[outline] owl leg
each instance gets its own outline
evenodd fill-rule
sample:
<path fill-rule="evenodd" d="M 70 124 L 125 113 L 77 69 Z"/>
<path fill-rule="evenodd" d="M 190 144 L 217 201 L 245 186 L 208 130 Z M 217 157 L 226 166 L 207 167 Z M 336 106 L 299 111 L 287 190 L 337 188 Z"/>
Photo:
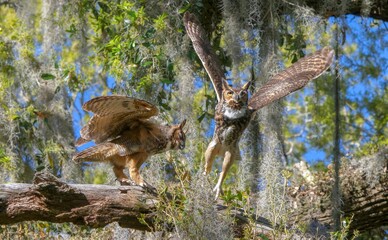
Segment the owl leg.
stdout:
<path fill-rule="evenodd" d="M 213 163 L 215 158 L 218 154 L 220 150 L 221 145 L 217 140 L 213 139 L 209 144 L 207 149 L 205 153 L 205 169 L 203 174 L 206 175 L 211 171 Z"/>
<path fill-rule="evenodd" d="M 239 158 L 239 151 L 237 151 L 237 154 L 232 152 L 233 151 L 226 151 L 224 157 L 222 168 L 222 172 L 221 172 L 217 183 L 213 190 L 216 194 L 215 200 L 216 198 L 217 200 L 220 194 L 223 195 L 222 184 L 226 176 L 228 171 L 236 158 Z"/>
<path fill-rule="evenodd" d="M 147 158 L 149 156 L 145 153 L 137 153 L 133 155 L 132 154 L 129 162 L 128 160 L 128 166 L 131 179 L 138 185 L 143 186 L 145 186 L 145 183 L 139 172 L 141 166 Z"/>
<path fill-rule="evenodd" d="M 124 173 L 124 171 L 123 173 L 124 168 L 123 166 L 115 165 L 114 164 L 113 169 L 114 173 L 117 179 L 116 180 L 120 182 L 121 185 L 131 185 L 132 183 Z"/>

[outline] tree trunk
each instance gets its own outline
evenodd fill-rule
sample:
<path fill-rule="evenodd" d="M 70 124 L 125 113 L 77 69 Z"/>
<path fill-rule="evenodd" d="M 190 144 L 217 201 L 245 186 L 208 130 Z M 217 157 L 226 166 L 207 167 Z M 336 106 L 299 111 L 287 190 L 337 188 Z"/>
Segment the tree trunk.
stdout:
<path fill-rule="evenodd" d="M 351 220 L 349 230 L 352 231 L 357 230 L 361 232 L 374 229 L 388 225 L 388 173 L 387 169 L 388 165 L 388 149 L 385 149 L 372 156 L 361 159 L 355 163 L 351 161 L 341 161 L 340 178 L 341 204 L 341 216 L 342 222 L 346 219 Z M 327 173 L 318 172 L 315 176 L 315 181 L 294 188 L 294 192 L 290 193 L 294 209 L 292 218 L 301 223 L 317 222 L 329 231 L 333 231 L 332 204 L 331 197 L 333 182 L 334 181 L 333 174 L 334 169 L 330 169 Z"/>
<path fill-rule="evenodd" d="M 153 222 L 156 212 L 157 196 L 137 186 L 128 186 L 122 187 L 102 185 L 72 184 L 63 183 L 51 175 L 43 173 L 37 173 L 32 184 L 0 184 L 0 224 L 10 224 L 23 221 L 38 220 L 60 223 L 67 222 L 94 227 L 101 227 L 116 221 L 121 227 L 150 231 L 153 227 Z M 374 161 L 379 165 L 374 165 L 373 169 L 367 170 L 362 165 L 342 164 L 341 173 L 341 183 L 343 207 L 343 217 L 353 217 L 350 229 L 364 231 L 388 225 L 388 177 L 387 173 L 388 149 L 373 157 L 363 160 Z M 294 211 L 291 218 L 292 221 L 305 223 L 318 221 L 321 226 L 328 226 L 326 230 L 332 230 L 331 205 L 330 197 L 332 176 L 330 172 L 325 174 L 319 174 L 320 178 L 309 186 L 303 186 L 295 187 L 296 191 L 290 194 L 294 207 Z M 235 232 L 239 235 L 243 232 L 243 228 L 248 221 L 242 210 L 236 209 L 231 211 L 224 206 L 215 204 L 215 208 L 222 214 L 232 213 L 236 220 Z M 255 225 L 261 232 L 265 233 L 271 230 L 270 224 L 264 218 L 258 218 Z"/>

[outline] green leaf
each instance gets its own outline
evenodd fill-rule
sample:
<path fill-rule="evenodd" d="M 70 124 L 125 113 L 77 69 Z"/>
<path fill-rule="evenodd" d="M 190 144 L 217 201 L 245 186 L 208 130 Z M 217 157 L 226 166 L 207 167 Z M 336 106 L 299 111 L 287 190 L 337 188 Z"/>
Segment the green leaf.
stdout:
<path fill-rule="evenodd" d="M 151 46 L 151 43 L 149 42 L 143 42 L 142 45 L 147 48 Z"/>
<path fill-rule="evenodd" d="M 41 171 L 45 169 L 45 166 L 43 165 L 39 165 L 36 169 L 37 172 Z"/>
<path fill-rule="evenodd" d="M 128 16 L 130 16 L 131 20 L 134 21 L 137 19 L 137 15 L 135 11 L 129 10 L 131 11 L 127 11 Z"/>
<path fill-rule="evenodd" d="M 201 116 L 197 118 L 197 119 L 199 123 L 205 118 L 206 114 L 206 112 L 204 112 Z"/>
<path fill-rule="evenodd" d="M 60 91 L 60 87 L 58 85 L 57 88 L 55 90 L 54 94 L 56 94 Z"/>
<path fill-rule="evenodd" d="M 188 4 L 179 9 L 179 14 L 182 14 L 186 12 L 192 5 L 193 4 Z"/>
<path fill-rule="evenodd" d="M 242 201 L 243 199 L 243 195 L 241 191 L 237 191 L 237 192 L 236 196 L 239 201 Z"/>
<path fill-rule="evenodd" d="M 66 70 L 65 69 L 61 75 L 63 78 L 67 77 L 70 71 L 71 70 L 67 69 Z"/>
<path fill-rule="evenodd" d="M 14 121 L 16 121 L 20 119 L 20 116 L 16 115 L 14 115 L 10 118 Z"/>
<path fill-rule="evenodd" d="M 70 34 L 70 37 L 74 37 L 73 36 L 77 31 L 77 30 L 74 24 L 71 24 L 70 28 L 66 30 L 64 30 Z"/>
<path fill-rule="evenodd" d="M 257 235 L 261 238 L 260 239 L 266 240 L 270 240 L 269 239 L 265 234 L 261 233 L 260 233 Z"/>
<path fill-rule="evenodd" d="M 153 61 L 146 61 L 142 63 L 142 65 L 143 67 L 147 67 L 153 64 Z"/>
<path fill-rule="evenodd" d="M 174 65 L 171 63 L 169 63 L 167 68 L 168 70 L 168 71 L 172 72 L 173 70 Z"/>
<path fill-rule="evenodd" d="M 171 109 L 168 104 L 163 103 L 160 105 L 164 108 L 163 109 L 167 110 L 171 110 Z"/>
<path fill-rule="evenodd" d="M 43 73 L 42 75 L 41 73 L 41 78 L 45 80 L 51 80 L 55 79 L 55 76 L 49 73 Z"/>
<path fill-rule="evenodd" d="M 173 84 L 174 82 L 174 80 L 172 79 L 165 78 L 161 79 L 161 82 L 167 84 Z"/>

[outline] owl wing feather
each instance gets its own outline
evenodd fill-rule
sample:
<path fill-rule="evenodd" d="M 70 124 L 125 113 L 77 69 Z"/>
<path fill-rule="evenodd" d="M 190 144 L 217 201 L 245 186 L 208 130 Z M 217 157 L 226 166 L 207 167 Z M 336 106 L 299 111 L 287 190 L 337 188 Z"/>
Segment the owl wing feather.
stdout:
<path fill-rule="evenodd" d="M 288 68 L 275 75 L 252 96 L 249 101 L 248 106 L 250 109 L 257 110 L 297 90 L 302 88 L 310 81 L 318 77 L 329 68 L 333 61 L 334 55 L 334 51 L 329 47 L 324 47 L 324 48 L 302 58 Z"/>
<path fill-rule="evenodd" d="M 200 24 L 198 20 L 192 13 L 186 12 L 184 15 L 183 19 L 186 31 L 191 40 L 193 44 L 194 49 L 200 59 L 210 78 L 215 89 L 218 101 L 221 101 L 223 87 L 222 86 L 225 76 L 220 64 L 219 60 L 217 56 L 214 52 L 203 28 Z"/>
<path fill-rule="evenodd" d="M 158 115 L 158 111 L 157 107 L 150 103 L 146 101 L 135 98 L 124 96 L 102 96 L 91 99 L 82 106 L 84 110 L 93 112 L 97 115 L 102 116 L 106 115 L 115 114 L 125 113 L 129 114 L 135 118 L 147 118 Z"/>
<path fill-rule="evenodd" d="M 76 141 L 76 145 L 80 145 L 92 140 L 96 143 L 100 143 L 117 138 L 118 136 L 124 129 L 140 119 L 147 119 L 158 114 L 159 112 L 156 106 L 146 101 L 134 98 L 123 96 L 100 96 L 102 97 L 97 97 L 87 102 L 83 106 L 84 110 L 93 112 L 95 114 L 81 130 L 81 137 Z"/>

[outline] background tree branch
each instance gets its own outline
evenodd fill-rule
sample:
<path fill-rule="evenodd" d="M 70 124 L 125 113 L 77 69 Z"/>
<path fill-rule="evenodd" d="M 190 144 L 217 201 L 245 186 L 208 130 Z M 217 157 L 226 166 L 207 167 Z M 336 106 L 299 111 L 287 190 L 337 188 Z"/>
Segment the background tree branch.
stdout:
<path fill-rule="evenodd" d="M 324 6 L 318 2 L 313 0 L 306 0 L 305 2 L 307 6 L 315 10 L 319 14 L 326 18 L 329 17 L 334 16 L 338 17 L 344 14 L 346 15 L 350 14 L 352 15 L 370 17 L 379 20 L 388 21 L 388 0 L 378 0 L 370 1 L 370 3 L 367 7 L 365 4 L 365 1 L 360 0 L 352 1 L 342 1 L 338 2 L 338 5 L 333 5 L 331 9 L 326 6 Z M 345 4 L 348 10 L 343 13 L 341 5 Z"/>
<path fill-rule="evenodd" d="M 340 175 L 341 203 L 342 201 L 341 214 L 342 220 L 346 219 L 352 219 L 350 225 L 350 231 L 357 230 L 361 232 L 388 225 L 388 176 L 387 172 L 388 160 L 388 149 L 383 149 L 375 154 L 353 161 L 349 161 L 342 159 L 341 166 Z M 325 173 L 320 173 L 313 176 L 314 180 L 301 185 L 294 188 L 294 192 L 289 193 L 293 200 L 294 211 L 292 218 L 298 222 L 303 223 L 317 221 L 328 230 L 332 230 L 333 225 L 331 193 L 334 179 L 332 172 L 334 169 L 330 166 L 329 171 Z M 364 166 L 368 164 L 372 165 L 369 168 Z M 306 169 L 303 174 L 307 177 L 306 171 Z"/>
<path fill-rule="evenodd" d="M 321 16 L 322 18 L 337 17 L 345 15 L 350 15 L 368 17 L 372 18 L 376 20 L 388 21 L 388 0 L 378 0 L 368 1 L 368 4 L 365 4 L 365 1 L 359 0 L 337 1 L 333 1 L 334 4 L 321 4 L 323 3 L 318 1 L 312 0 L 307 0 L 303 1 L 299 1 L 297 4 L 292 1 L 283 1 L 290 7 L 284 7 L 279 10 L 278 15 L 289 15 L 293 8 L 298 8 L 306 6 L 309 8 L 313 9 L 316 14 Z M 213 26 L 222 19 L 222 12 L 219 8 L 217 4 L 214 0 L 207 0 L 203 2 L 205 6 L 204 15 L 209 16 L 203 20 L 204 28 L 210 33 Z M 212 19 L 214 22 L 208 20 Z"/>

